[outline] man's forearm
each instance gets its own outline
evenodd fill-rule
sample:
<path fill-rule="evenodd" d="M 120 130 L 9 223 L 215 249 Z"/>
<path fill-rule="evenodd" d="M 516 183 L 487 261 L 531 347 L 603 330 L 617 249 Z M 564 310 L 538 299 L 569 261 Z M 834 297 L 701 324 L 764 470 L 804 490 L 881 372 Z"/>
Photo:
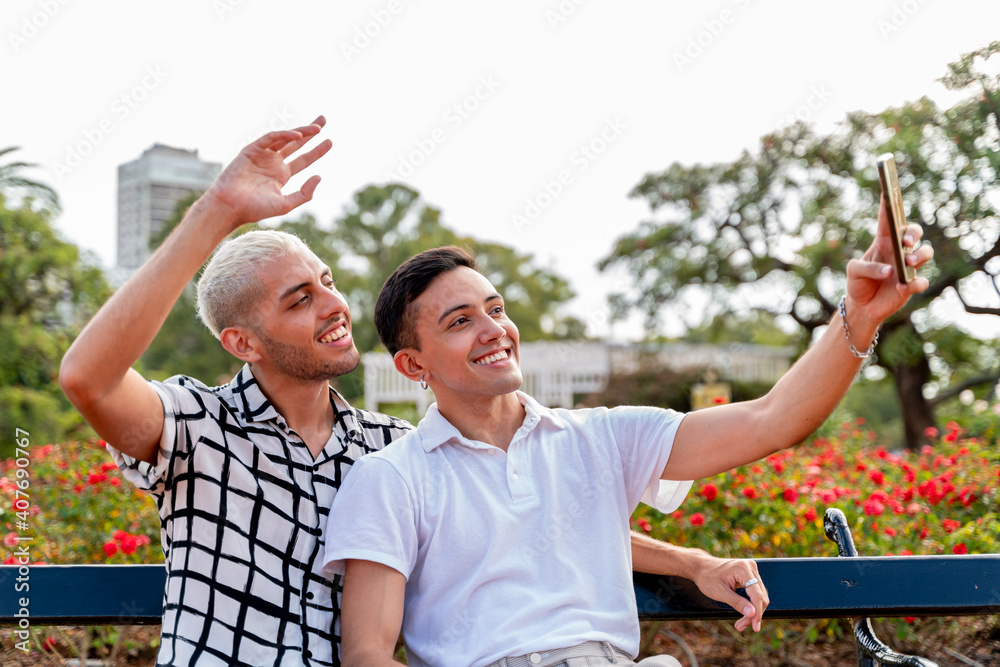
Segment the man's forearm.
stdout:
<path fill-rule="evenodd" d="M 71 398 L 87 402 L 95 401 L 117 385 L 153 340 L 182 291 L 232 227 L 232 222 L 226 219 L 227 207 L 214 205 L 211 195 L 206 195 L 193 204 L 180 224 L 153 255 L 104 305 L 74 342 L 63 359 L 61 379 Z"/>
<path fill-rule="evenodd" d="M 778 449 L 794 446 L 812 434 L 834 410 L 852 384 L 864 360 L 850 351 L 850 344 L 860 351 L 866 350 L 874 337 L 880 322 L 869 320 L 861 308 L 852 308 L 849 301 L 846 312 L 851 339 L 849 343 L 844 332 L 844 322 L 836 312 L 820 339 L 778 382 L 767 395 L 760 400 L 758 420 L 761 426 L 756 432 L 761 441 L 758 445 L 759 456 L 755 455 L 750 460 L 756 460 Z"/>
<path fill-rule="evenodd" d="M 863 361 L 850 352 L 840 315 L 836 314 L 819 340 L 775 385 L 765 397 L 690 413 L 685 416 L 678 430 L 672 454 L 663 473 L 663 479 L 683 480 L 702 479 L 760 459 L 776 451 L 796 445 L 813 433 L 833 411 L 852 383 Z M 847 313 L 852 342 L 858 350 L 867 349 L 880 323 L 868 319 L 863 310 L 847 305 Z"/>
<path fill-rule="evenodd" d="M 693 580 L 699 565 L 712 560 L 712 556 L 701 549 L 681 547 L 649 537 L 633 531 L 631 535 L 632 561 L 633 571 L 652 574 L 678 576 Z"/>

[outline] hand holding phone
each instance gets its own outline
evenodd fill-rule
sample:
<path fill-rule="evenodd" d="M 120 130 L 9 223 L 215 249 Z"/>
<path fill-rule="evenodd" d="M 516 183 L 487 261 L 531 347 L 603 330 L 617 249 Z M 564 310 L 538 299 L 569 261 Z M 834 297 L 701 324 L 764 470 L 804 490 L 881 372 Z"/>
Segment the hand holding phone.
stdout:
<path fill-rule="evenodd" d="M 915 268 L 905 264 L 906 251 L 902 242 L 902 237 L 905 232 L 906 224 L 903 205 L 894 158 L 890 152 L 882 155 L 877 159 L 877 163 L 882 193 L 887 202 L 890 233 L 892 238 L 896 272 L 900 283 L 907 283 L 917 276 Z"/>

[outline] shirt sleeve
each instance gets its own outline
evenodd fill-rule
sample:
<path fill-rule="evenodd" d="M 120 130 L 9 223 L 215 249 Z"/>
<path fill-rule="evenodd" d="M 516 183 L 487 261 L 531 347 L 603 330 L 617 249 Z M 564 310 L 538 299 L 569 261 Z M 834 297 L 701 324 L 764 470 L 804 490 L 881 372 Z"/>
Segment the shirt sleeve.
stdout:
<path fill-rule="evenodd" d="M 324 572 L 330 577 L 344 573 L 346 560 L 351 559 L 372 561 L 393 568 L 409 578 L 417 562 L 418 546 L 415 511 L 410 488 L 403 477 L 391 463 L 369 454 L 355 462 L 336 495 L 328 519 L 325 543 Z"/>
<path fill-rule="evenodd" d="M 659 479 L 669 459 L 676 433 L 685 414 L 659 408 L 622 406 L 609 410 L 608 414 L 621 456 L 627 483 L 628 500 L 633 507 L 643 502 L 665 513 L 674 511 L 683 501 L 692 486 L 692 481 L 663 480 Z"/>
<path fill-rule="evenodd" d="M 172 462 L 178 451 L 187 451 L 189 447 L 187 440 L 187 429 L 178 427 L 183 415 L 200 410 L 191 410 L 196 407 L 197 400 L 192 390 L 171 379 L 168 383 L 151 381 L 150 384 L 160 398 L 164 411 L 164 421 L 155 464 L 150 464 L 123 453 L 109 443 L 107 449 L 125 478 L 138 488 L 154 495 L 162 495 L 168 482 Z M 202 404 L 200 412 L 205 411 Z"/>

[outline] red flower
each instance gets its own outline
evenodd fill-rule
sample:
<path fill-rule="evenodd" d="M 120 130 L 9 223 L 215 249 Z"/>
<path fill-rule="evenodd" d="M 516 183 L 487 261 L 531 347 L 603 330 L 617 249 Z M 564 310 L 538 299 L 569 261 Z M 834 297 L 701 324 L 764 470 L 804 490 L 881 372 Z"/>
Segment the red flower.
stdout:
<path fill-rule="evenodd" d="M 137 540 L 136 536 L 127 533 L 121 540 L 121 549 L 124 554 L 129 555 L 135 552 L 137 545 Z"/>
<path fill-rule="evenodd" d="M 961 526 L 961 522 L 951 519 L 943 519 L 943 527 L 946 533 L 951 533 L 955 530 Z"/>
<path fill-rule="evenodd" d="M 103 549 L 107 557 L 110 558 L 116 554 L 118 550 L 118 545 L 114 540 L 110 540 L 103 545 Z"/>
<path fill-rule="evenodd" d="M 884 481 L 884 475 L 881 470 L 873 469 L 868 473 L 868 477 L 877 485 L 881 486 Z"/>
<path fill-rule="evenodd" d="M 808 521 L 814 521 L 817 517 L 817 513 L 814 507 L 809 507 L 804 514 L 804 518 Z"/>
<path fill-rule="evenodd" d="M 935 438 L 939 435 L 939 431 L 936 427 L 930 426 L 932 427 L 927 427 L 924 431 L 924 435 L 929 438 Z"/>
<path fill-rule="evenodd" d="M 896 531 L 895 529 L 891 527 L 887 527 L 884 532 L 889 536 L 892 537 L 896 535 Z"/>
<path fill-rule="evenodd" d="M 799 493 L 795 489 L 791 488 L 784 489 L 783 496 L 787 502 L 792 503 L 797 501 L 799 497 Z"/>
<path fill-rule="evenodd" d="M 695 513 L 690 516 L 690 523 L 694 526 L 699 526 L 704 525 L 705 521 L 705 516 L 701 513 Z"/>
<path fill-rule="evenodd" d="M 751 500 L 755 499 L 757 496 L 757 492 L 755 488 L 751 486 L 747 486 L 742 489 L 742 495 L 747 498 Z"/>
<path fill-rule="evenodd" d="M 963 543 L 958 543 L 960 544 L 955 545 L 952 550 L 954 554 L 959 555 L 967 554 L 968 550 L 967 546 Z"/>
<path fill-rule="evenodd" d="M 701 489 L 700 493 L 704 498 L 707 501 L 711 502 L 716 498 L 718 493 L 718 489 L 715 485 L 711 483 L 707 483 Z"/>
<path fill-rule="evenodd" d="M 650 532 L 652 528 L 651 524 L 647 519 L 643 517 L 638 520 L 639 527 L 646 532 Z"/>
<path fill-rule="evenodd" d="M 882 514 L 884 510 L 884 506 L 881 501 L 874 497 L 871 497 L 864 502 L 864 513 L 871 516 L 878 516 Z"/>
<path fill-rule="evenodd" d="M 119 529 L 114 532 L 112 536 L 114 540 L 121 540 L 129 534 L 126 531 Z"/>

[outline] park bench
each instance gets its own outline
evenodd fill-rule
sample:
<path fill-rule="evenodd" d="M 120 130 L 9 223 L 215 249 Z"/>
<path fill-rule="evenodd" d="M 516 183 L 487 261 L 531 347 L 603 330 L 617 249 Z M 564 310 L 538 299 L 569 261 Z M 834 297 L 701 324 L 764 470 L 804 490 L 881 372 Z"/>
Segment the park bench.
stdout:
<path fill-rule="evenodd" d="M 765 558 L 756 560 L 771 600 L 766 619 L 853 618 L 860 667 L 884 665 L 931 667 L 937 664 L 923 658 L 895 653 L 876 637 L 868 617 L 949 616 L 990 615 L 1000 613 L 1000 554 L 952 556 L 858 557 L 845 516 L 839 509 L 827 510 L 824 520 L 827 536 L 838 544 L 839 558 Z M 81 625 L 143 625 L 160 624 L 165 573 L 162 565 L 46 565 L 31 567 L 26 579 L 31 589 L 12 594 L 20 574 L 17 566 L 0 566 L 0 626 Z M 734 610 L 702 595 L 692 581 L 677 577 L 635 574 L 634 582 L 640 620 L 738 619 Z M 27 606 L 20 605 L 20 597 L 28 598 Z"/>

